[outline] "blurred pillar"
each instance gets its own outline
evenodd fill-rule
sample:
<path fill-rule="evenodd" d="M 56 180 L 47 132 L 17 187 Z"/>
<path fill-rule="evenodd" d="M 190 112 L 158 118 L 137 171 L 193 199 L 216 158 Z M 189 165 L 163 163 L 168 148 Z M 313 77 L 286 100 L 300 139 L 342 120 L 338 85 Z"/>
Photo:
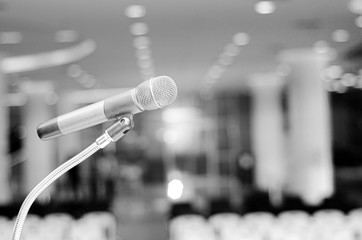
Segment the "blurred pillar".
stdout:
<path fill-rule="evenodd" d="M 322 81 L 322 73 L 326 66 L 328 61 L 328 56 L 325 54 L 319 54 L 311 50 L 303 49 L 293 49 L 282 52 L 280 56 L 281 61 L 289 66 L 288 87 L 287 94 L 288 98 L 289 138 L 289 159 L 287 187 L 287 191 L 293 194 L 299 195 L 305 202 L 313 205 L 318 204 L 333 193 L 333 169 L 331 157 L 331 140 L 330 111 L 328 95 L 323 86 Z"/>
<path fill-rule="evenodd" d="M 262 190 L 267 191 L 271 194 L 271 200 L 277 203 L 281 201 L 281 195 L 284 184 L 285 166 L 285 152 L 284 145 L 285 145 L 283 129 L 283 112 L 281 99 L 281 95 L 283 87 L 283 81 L 274 73 L 265 73 L 263 74 L 256 74 L 250 77 L 249 85 L 251 92 L 251 140 L 253 152 L 255 159 L 255 182 L 258 188 Z"/>
<path fill-rule="evenodd" d="M 0 204 L 8 203 L 11 199 L 10 178 L 10 167 L 8 155 L 9 141 L 8 142 L 9 118 L 9 110 L 6 104 L 6 97 L 8 92 L 7 89 L 8 86 L 6 76 L 2 72 L 0 67 Z M 0 64 L 2 60 L 2 58 L 0 55 Z"/>
<path fill-rule="evenodd" d="M 34 187 L 47 175 L 54 169 L 55 157 L 54 141 L 41 141 L 36 132 L 37 125 L 52 118 L 51 104 L 54 104 L 51 97 L 54 96 L 54 90 L 52 82 L 42 81 L 26 81 L 21 84 L 20 88 L 28 97 L 28 101 L 24 108 L 24 125 L 27 130 L 27 135 L 24 144 L 24 154 L 27 158 L 24 164 L 24 190 L 28 193 Z M 41 198 L 47 198 L 51 192 L 53 185 L 45 190 Z"/>

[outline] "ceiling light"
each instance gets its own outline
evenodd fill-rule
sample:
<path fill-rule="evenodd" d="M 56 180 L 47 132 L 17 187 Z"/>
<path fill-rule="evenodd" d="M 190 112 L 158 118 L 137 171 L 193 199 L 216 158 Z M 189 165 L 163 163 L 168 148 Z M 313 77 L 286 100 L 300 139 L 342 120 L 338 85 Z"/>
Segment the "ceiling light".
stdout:
<path fill-rule="evenodd" d="M 181 180 L 177 179 L 173 179 L 168 183 L 167 192 L 168 197 L 172 199 L 172 200 L 176 200 L 182 197 L 182 193 L 183 193 L 184 186 Z M 165 138 L 165 142 L 167 142 Z M 173 141 L 173 138 L 172 139 Z"/>
<path fill-rule="evenodd" d="M 157 74 L 155 74 L 155 68 L 154 70 L 153 66 L 148 67 L 150 68 L 141 68 L 140 73 L 141 71 L 141 74 L 146 78 L 144 79 L 148 79 L 153 77 Z"/>
<path fill-rule="evenodd" d="M 131 34 L 138 36 L 147 34 L 149 29 L 148 28 L 147 24 L 146 23 L 138 22 L 140 23 L 135 23 L 130 26 L 130 30 Z"/>
<path fill-rule="evenodd" d="M 362 14 L 362 1 L 360 0 L 351 0 L 348 5 L 348 9 L 353 13 L 358 14 Z"/>
<path fill-rule="evenodd" d="M 55 33 L 55 41 L 61 43 L 69 43 L 77 41 L 79 39 L 79 35 L 77 31 L 73 30 L 60 30 Z"/>
<path fill-rule="evenodd" d="M 138 59 L 138 67 L 143 69 L 150 68 L 154 65 L 153 64 L 152 59 Z"/>
<path fill-rule="evenodd" d="M 358 16 L 355 20 L 355 25 L 360 28 L 362 28 L 362 15 L 360 16 Z"/>
<path fill-rule="evenodd" d="M 21 42 L 22 40 L 22 34 L 19 32 L 11 31 L 13 32 L 0 32 L 0 44 L 17 44 Z"/>
<path fill-rule="evenodd" d="M 241 32 L 236 34 L 235 34 L 233 38 L 233 42 L 238 46 L 243 46 L 248 44 L 249 43 L 249 39 L 250 39 L 248 34 L 246 33 Z"/>
<path fill-rule="evenodd" d="M 148 48 L 150 44 L 150 39 L 148 37 L 144 36 L 140 36 L 135 38 L 133 43 L 135 48 L 137 49 L 141 49 Z"/>
<path fill-rule="evenodd" d="M 140 5 L 129 5 L 125 10 L 125 15 L 130 18 L 140 18 L 145 16 L 146 12 L 146 8 L 144 6 Z"/>
<path fill-rule="evenodd" d="M 136 57 L 139 59 L 150 59 L 151 57 L 151 50 L 148 48 L 140 48 L 142 49 L 137 49 L 136 52 Z"/>
<path fill-rule="evenodd" d="M 226 46 L 225 49 L 224 54 L 228 56 L 233 56 L 233 57 L 238 55 L 240 51 L 239 47 L 234 44 L 230 44 Z"/>
<path fill-rule="evenodd" d="M 274 12 L 275 10 L 275 3 L 271 1 L 261 1 L 257 3 L 256 3 L 255 7 L 255 11 L 260 14 L 270 14 Z"/>
<path fill-rule="evenodd" d="M 220 55 L 220 56 L 218 60 L 218 63 L 223 66 L 227 66 L 232 64 L 234 59 L 233 57 L 225 54 L 224 54 Z"/>
<path fill-rule="evenodd" d="M 339 30 L 335 30 L 332 34 L 332 37 L 333 41 L 338 42 L 346 42 L 348 41 L 350 36 L 348 31 L 343 29 L 337 29 Z"/>

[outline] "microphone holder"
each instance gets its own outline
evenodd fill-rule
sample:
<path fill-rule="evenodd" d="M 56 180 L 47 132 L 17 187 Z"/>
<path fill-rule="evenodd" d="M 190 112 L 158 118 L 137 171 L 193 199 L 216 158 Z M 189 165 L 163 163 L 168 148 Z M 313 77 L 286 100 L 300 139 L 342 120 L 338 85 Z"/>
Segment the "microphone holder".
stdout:
<path fill-rule="evenodd" d="M 51 184 L 57 179 L 72 168 L 79 164 L 91 156 L 97 151 L 106 147 L 109 143 L 118 141 L 121 138 L 130 130 L 134 127 L 133 114 L 126 114 L 119 117 L 117 117 L 117 121 L 115 123 L 105 130 L 105 132 L 99 137 L 89 146 L 81 152 L 58 167 L 54 170 L 32 189 L 23 202 L 20 209 L 15 222 L 12 239 L 15 240 L 20 240 L 23 227 L 27 215 L 31 206 L 38 196 Z"/>

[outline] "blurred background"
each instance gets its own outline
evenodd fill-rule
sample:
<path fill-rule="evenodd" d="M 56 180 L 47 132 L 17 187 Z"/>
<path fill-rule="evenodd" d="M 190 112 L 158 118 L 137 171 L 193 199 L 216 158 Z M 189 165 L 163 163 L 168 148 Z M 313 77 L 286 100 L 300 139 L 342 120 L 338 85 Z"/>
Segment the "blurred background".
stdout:
<path fill-rule="evenodd" d="M 93 143 L 112 122 L 109 122 L 51 140 L 43 141 L 35 134 L 38 124 L 65 113 L 128 90 L 153 77 L 166 75 L 174 79 L 178 88 L 177 101 L 165 108 L 134 115 L 135 127 L 120 140 L 99 151 L 56 181 L 39 197 L 30 210 L 29 225 L 24 239 L 48 239 L 36 228 L 56 220 L 67 234 L 57 234 L 58 239 L 158 239 L 289 239 L 307 239 L 301 232 L 288 232 L 289 224 L 297 222 L 299 227 L 314 236 L 308 239 L 362 239 L 362 228 L 355 222 L 362 221 L 362 41 L 362 0 L 303 0 L 155 1 L 90 1 L 0 0 L 0 223 L 4 222 L 2 239 L 9 238 L 13 222 L 24 199 L 34 186 L 54 169 Z M 90 218 L 101 227 L 102 234 L 92 232 L 87 224 Z M 326 231 L 335 237 L 324 235 Z"/>

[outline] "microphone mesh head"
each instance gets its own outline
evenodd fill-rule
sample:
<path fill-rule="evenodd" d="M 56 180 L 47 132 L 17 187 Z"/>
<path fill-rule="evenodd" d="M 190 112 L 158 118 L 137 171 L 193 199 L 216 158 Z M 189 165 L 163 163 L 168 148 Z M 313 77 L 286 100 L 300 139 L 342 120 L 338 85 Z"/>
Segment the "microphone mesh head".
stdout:
<path fill-rule="evenodd" d="M 166 76 L 159 76 L 146 81 L 137 86 L 134 90 L 134 96 L 136 99 L 136 103 L 141 110 L 152 110 L 162 108 L 172 103 L 176 99 L 177 95 L 177 87 L 174 81 L 170 77 Z"/>

